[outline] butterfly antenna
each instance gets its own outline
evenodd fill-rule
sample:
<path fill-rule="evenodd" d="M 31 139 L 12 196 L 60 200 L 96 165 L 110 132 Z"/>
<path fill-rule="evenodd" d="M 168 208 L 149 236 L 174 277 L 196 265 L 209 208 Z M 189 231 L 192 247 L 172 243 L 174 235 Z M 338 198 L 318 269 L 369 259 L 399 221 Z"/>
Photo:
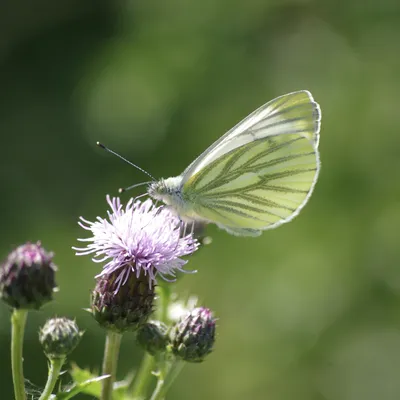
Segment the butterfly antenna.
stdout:
<path fill-rule="evenodd" d="M 144 173 L 152 179 L 152 181 L 153 181 L 157 180 L 149 173 L 135 164 L 131 162 L 117 153 L 107 147 L 101 143 L 100 142 L 96 142 L 97 146 L 116 156 L 122 160 L 127 163 Z"/>
<path fill-rule="evenodd" d="M 136 187 L 137 187 L 141 186 L 146 185 L 152 182 L 153 181 L 146 181 L 148 182 L 144 182 L 132 185 L 126 188 L 119 188 L 118 191 L 119 193 L 123 193 Z"/>

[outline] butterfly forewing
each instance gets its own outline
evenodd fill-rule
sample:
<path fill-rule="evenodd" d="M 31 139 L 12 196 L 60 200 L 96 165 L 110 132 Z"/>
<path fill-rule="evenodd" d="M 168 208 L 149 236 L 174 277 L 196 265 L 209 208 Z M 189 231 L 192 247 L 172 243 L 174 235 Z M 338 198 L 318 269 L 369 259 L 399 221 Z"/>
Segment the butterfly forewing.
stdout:
<path fill-rule="evenodd" d="M 293 93 L 276 99 L 257 110 L 224 136 L 188 168 L 195 172 L 189 176 L 184 176 L 183 195 L 190 197 L 197 215 L 201 218 L 212 221 L 232 233 L 243 235 L 249 234 L 256 235 L 261 230 L 272 228 L 292 219 L 305 204 L 313 188 L 319 171 L 318 138 L 320 119 L 320 109 L 307 91 Z"/>
<path fill-rule="evenodd" d="M 183 173 L 183 182 L 185 183 L 190 177 L 203 170 L 203 168 L 227 153 L 258 138 L 282 134 L 297 133 L 306 137 L 318 146 L 318 135 L 320 127 L 320 111 L 319 107 L 308 91 L 298 91 L 277 98 L 263 105 L 248 116 L 215 142 L 194 161 Z"/>

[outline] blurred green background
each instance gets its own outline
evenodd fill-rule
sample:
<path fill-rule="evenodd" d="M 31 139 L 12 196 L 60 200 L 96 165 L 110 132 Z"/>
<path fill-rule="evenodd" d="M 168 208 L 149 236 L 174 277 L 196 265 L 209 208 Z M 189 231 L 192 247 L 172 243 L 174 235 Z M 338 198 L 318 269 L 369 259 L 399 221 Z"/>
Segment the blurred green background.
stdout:
<path fill-rule="evenodd" d="M 41 240 L 46 249 L 55 251 L 60 291 L 42 311 L 29 314 L 25 345 L 25 375 L 33 385 L 44 386 L 47 362 L 37 341 L 37 329 L 51 315 L 75 317 L 86 334 L 72 357 L 82 367 L 97 367 L 101 362 L 104 333 L 84 310 L 99 267 L 87 257 L 76 257 L 70 247 L 86 234 L 76 223 L 80 214 L 91 220 L 106 211 L 105 194 L 117 194 L 117 188 L 146 180 L 146 176 L 94 146 L 98 139 L 158 177 L 176 176 L 213 141 L 258 106 L 280 94 L 308 88 L 322 107 L 321 153 L 322 171 L 314 193 L 303 213 L 291 223 L 256 238 L 236 238 L 211 226 L 208 231 L 214 243 L 199 253 L 189 266 L 200 271 L 179 281 L 179 292 L 197 294 L 203 304 L 214 309 L 219 321 L 216 351 L 201 365 L 188 365 L 171 391 L 170 399 L 387 400 L 400 399 L 400 280 L 399 257 L 400 195 L 399 172 L 400 6 L 397 0 L 364 1 L 252 0 L 205 0 L 200 2 L 177 0 L 129 1 L 3 0 L 0 6 L 0 98 L 1 254 L 4 258 L 13 247 L 29 240 Z M 13 399 L 9 359 L 10 309 L 0 304 L 0 351 L 1 399 Z M 119 378 L 138 365 L 142 354 L 130 334 L 125 336 L 121 353 Z"/>

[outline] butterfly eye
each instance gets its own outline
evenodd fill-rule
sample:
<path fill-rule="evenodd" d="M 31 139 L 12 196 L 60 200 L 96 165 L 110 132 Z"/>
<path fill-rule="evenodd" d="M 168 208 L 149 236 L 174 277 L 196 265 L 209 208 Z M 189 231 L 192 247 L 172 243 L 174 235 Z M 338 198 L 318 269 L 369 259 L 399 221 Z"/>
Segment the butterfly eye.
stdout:
<path fill-rule="evenodd" d="M 161 194 L 168 194 L 169 192 L 169 188 L 167 186 L 164 181 L 162 181 L 159 187 L 159 190 Z"/>

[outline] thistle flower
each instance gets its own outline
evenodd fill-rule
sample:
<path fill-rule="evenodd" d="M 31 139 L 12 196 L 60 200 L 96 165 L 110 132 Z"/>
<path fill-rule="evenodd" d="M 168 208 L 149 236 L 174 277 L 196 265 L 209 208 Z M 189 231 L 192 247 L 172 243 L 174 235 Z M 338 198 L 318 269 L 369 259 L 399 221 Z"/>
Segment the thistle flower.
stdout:
<path fill-rule="evenodd" d="M 131 199 L 124 208 L 121 204 L 120 199 L 107 197 L 107 201 L 111 209 L 108 213 L 108 219 L 97 217 L 97 221 L 91 222 L 80 217 L 79 225 L 83 228 L 92 232 L 92 237 L 78 240 L 85 242 L 92 242 L 83 248 L 75 248 L 77 255 L 85 255 L 94 254 L 93 261 L 99 263 L 107 261 L 101 273 L 95 277 L 99 278 L 116 272 L 115 291 L 119 290 L 120 286 L 125 284 L 130 275 L 134 273 L 138 278 L 142 273 L 149 276 L 150 285 L 154 284 L 158 275 L 168 281 L 167 275 L 174 280 L 177 271 L 186 272 L 182 267 L 187 263 L 181 257 L 192 253 L 198 248 L 198 244 L 191 234 L 181 237 L 180 231 L 181 221 L 165 206 L 156 207 L 150 199 L 143 202 Z"/>
<path fill-rule="evenodd" d="M 97 281 L 96 286 L 92 293 L 91 310 L 92 315 L 101 326 L 107 329 L 120 333 L 127 331 L 134 331 L 139 327 L 146 322 L 153 310 L 154 292 L 154 285 L 149 285 L 149 276 L 142 273 L 137 278 L 136 274 L 130 274 L 126 283 L 120 287 L 118 291 L 115 290 L 115 280 L 118 279 L 118 271 L 101 277 Z"/>
<path fill-rule="evenodd" d="M 52 261 L 53 253 L 49 253 L 42 247 L 40 242 L 35 244 L 27 243 L 18 247 L 8 255 L 7 259 L 3 263 L 0 268 L 0 298 L 11 306 L 17 309 L 38 309 L 44 304 L 52 299 L 53 292 L 56 290 L 55 275 L 56 267 Z"/>
<path fill-rule="evenodd" d="M 213 318 L 212 313 L 209 309 L 202 307 L 194 309 L 189 313 L 178 323 L 173 328 L 171 333 L 172 351 L 178 357 L 188 362 L 202 362 L 207 355 L 212 351 L 215 340 L 215 330 L 216 320 Z"/>
<path fill-rule="evenodd" d="M 83 334 L 79 329 L 75 321 L 63 317 L 61 318 L 53 318 L 47 321 L 43 327 L 39 330 L 39 340 L 47 357 L 51 359 L 62 359 L 72 352 L 79 343 Z"/>

